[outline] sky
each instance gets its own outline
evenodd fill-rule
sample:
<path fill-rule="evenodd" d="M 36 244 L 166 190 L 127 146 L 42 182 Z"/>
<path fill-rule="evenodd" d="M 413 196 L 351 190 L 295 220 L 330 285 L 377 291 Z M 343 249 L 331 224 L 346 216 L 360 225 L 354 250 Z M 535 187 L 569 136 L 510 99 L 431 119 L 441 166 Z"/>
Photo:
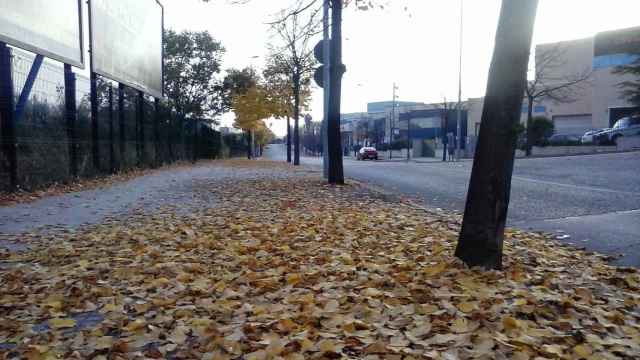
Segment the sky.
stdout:
<path fill-rule="evenodd" d="M 342 113 L 366 111 L 366 102 L 391 100 L 394 81 L 398 87 L 398 99 L 404 101 L 441 102 L 445 97 L 449 100 L 457 100 L 460 38 L 460 6 L 463 1 L 462 62 L 462 99 L 484 96 L 501 1 L 497 0 L 384 0 L 388 5 L 382 10 L 364 11 L 346 10 L 343 17 L 343 61 L 347 68 L 343 81 L 342 100 Z M 227 0 L 212 0 L 208 4 L 198 0 L 162 0 L 165 10 L 165 27 L 180 30 L 208 31 L 225 46 L 227 51 L 223 60 L 223 68 L 252 66 L 260 69 L 263 64 L 267 43 L 277 43 L 278 38 L 272 35 L 268 23 L 279 10 L 290 4 L 294 0 L 253 0 L 245 5 L 232 4 Z M 589 37 L 601 31 L 640 26 L 640 0 L 540 0 L 534 32 L 533 45 Z M 322 90 L 315 88 L 309 113 L 318 121 L 322 118 Z M 276 135 L 283 135 L 287 129 L 283 120 L 269 120 Z M 233 114 L 223 116 L 222 124 L 228 126 L 233 122 Z"/>

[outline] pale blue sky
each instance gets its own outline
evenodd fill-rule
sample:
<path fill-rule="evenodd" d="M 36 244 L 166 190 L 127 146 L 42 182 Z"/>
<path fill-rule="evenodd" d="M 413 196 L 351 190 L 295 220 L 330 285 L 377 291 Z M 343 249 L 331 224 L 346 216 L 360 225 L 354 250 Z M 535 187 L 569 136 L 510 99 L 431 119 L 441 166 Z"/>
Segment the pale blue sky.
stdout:
<path fill-rule="evenodd" d="M 441 101 L 444 96 L 451 100 L 457 97 L 459 0 L 394 0 L 387 9 L 365 12 L 347 11 L 344 16 L 344 61 L 348 69 L 343 82 L 343 112 L 365 111 L 367 101 L 390 100 L 392 93 L 392 82 L 399 84 L 399 99 L 428 102 Z M 209 30 L 213 36 L 222 41 L 227 50 L 224 67 L 261 66 L 266 50 L 265 44 L 271 40 L 266 23 L 272 15 L 292 0 L 255 0 L 247 5 L 230 5 L 226 0 L 216 0 L 205 4 L 198 0 L 163 0 L 166 26 L 176 29 Z M 640 26 L 640 0 L 540 0 L 534 37 L 534 44 L 588 37 L 600 31 L 636 26 Z M 501 0 L 464 0 L 463 98 L 482 96 L 485 90 L 487 74 L 492 51 Z M 322 96 L 319 90 L 314 93 L 311 113 L 316 120 L 322 118 Z M 280 135 L 286 130 L 282 123 L 274 120 L 274 130 Z M 226 116 L 223 123 L 229 124 L 233 116 Z"/>

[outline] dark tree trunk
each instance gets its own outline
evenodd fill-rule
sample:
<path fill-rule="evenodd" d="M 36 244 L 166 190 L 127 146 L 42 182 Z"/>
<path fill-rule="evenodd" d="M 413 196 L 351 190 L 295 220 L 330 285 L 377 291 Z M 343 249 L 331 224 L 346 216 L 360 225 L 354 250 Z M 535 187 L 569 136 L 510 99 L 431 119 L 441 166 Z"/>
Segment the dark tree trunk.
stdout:
<path fill-rule="evenodd" d="M 526 156 L 531 156 L 533 143 L 531 128 L 532 122 L 533 105 L 533 101 L 532 97 L 528 97 L 528 110 L 526 124 L 526 134 L 525 132 L 526 143 L 525 148 Z"/>
<path fill-rule="evenodd" d="M 327 150 L 329 167 L 328 172 L 328 180 L 329 184 L 344 184 L 344 180 L 341 144 L 340 127 L 341 89 L 341 83 L 344 70 L 344 66 L 342 63 L 342 41 L 341 36 L 342 10 L 343 0 L 331 0 L 332 8 L 331 38 L 330 83 L 330 90 L 329 109 L 327 126 L 328 146 Z"/>
<path fill-rule="evenodd" d="M 121 172 L 126 165 L 125 161 L 126 157 L 126 153 L 125 142 L 126 142 L 125 135 L 125 108 L 124 110 L 125 86 L 119 82 L 118 89 L 118 114 L 119 136 L 119 151 L 120 155 L 118 168 Z"/>
<path fill-rule="evenodd" d="M 286 149 L 287 155 L 287 162 L 290 163 L 292 162 L 291 149 L 291 132 L 290 119 L 288 115 L 286 119 L 287 129 Z"/>
<path fill-rule="evenodd" d="M 294 90 L 294 166 L 300 165 L 300 145 L 299 122 L 300 94 L 300 75 L 297 71 L 293 74 Z"/>
<path fill-rule="evenodd" d="M 538 0 L 529 1 L 503 1 L 496 37 L 494 53 L 490 69 L 478 143 L 476 150 L 459 240 L 455 254 L 470 266 L 480 266 L 486 269 L 500 269 L 502 265 L 502 257 L 504 230 L 508 209 L 511 179 L 523 96 L 535 17 Z"/>
<path fill-rule="evenodd" d="M 251 132 L 250 130 L 246 130 L 245 133 L 247 144 L 247 159 L 252 159 L 252 141 Z"/>

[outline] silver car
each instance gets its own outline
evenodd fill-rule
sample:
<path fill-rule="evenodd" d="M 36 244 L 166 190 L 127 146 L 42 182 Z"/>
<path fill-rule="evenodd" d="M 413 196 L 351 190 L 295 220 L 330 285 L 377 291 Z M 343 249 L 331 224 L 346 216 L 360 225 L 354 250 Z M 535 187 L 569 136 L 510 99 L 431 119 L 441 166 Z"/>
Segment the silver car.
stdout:
<path fill-rule="evenodd" d="M 617 144 L 618 139 L 622 137 L 636 136 L 640 135 L 640 115 L 633 115 L 635 116 L 626 117 L 619 119 L 612 128 L 596 135 L 595 138 L 598 144 L 608 143 Z"/>
<path fill-rule="evenodd" d="M 589 144 L 594 143 L 596 138 L 598 134 L 604 131 L 611 130 L 608 128 L 606 129 L 595 129 L 587 131 L 581 138 L 581 143 L 584 144 Z"/>

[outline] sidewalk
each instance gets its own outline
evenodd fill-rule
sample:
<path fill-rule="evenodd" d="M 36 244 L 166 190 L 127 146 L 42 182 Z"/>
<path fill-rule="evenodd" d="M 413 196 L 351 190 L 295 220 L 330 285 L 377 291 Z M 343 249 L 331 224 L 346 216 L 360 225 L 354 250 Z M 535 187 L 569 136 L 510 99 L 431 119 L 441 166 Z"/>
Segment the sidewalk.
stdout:
<path fill-rule="evenodd" d="M 67 233 L 36 232 L 25 239 L 30 251 L 0 253 L 0 358 L 126 359 L 131 358 L 212 359 L 433 359 L 636 358 L 640 355 L 640 277 L 636 270 L 610 267 L 598 256 L 561 246 L 541 235 L 509 229 L 505 238 L 504 271 L 469 270 L 453 256 L 460 218 L 446 213 L 434 213 L 355 183 L 337 187 L 325 185 L 318 172 L 267 161 L 234 161 L 199 170 L 200 177 L 172 191 L 177 197 L 169 197 L 139 211 L 126 212 Z M 158 192 L 171 188 L 169 184 L 154 189 Z"/>

